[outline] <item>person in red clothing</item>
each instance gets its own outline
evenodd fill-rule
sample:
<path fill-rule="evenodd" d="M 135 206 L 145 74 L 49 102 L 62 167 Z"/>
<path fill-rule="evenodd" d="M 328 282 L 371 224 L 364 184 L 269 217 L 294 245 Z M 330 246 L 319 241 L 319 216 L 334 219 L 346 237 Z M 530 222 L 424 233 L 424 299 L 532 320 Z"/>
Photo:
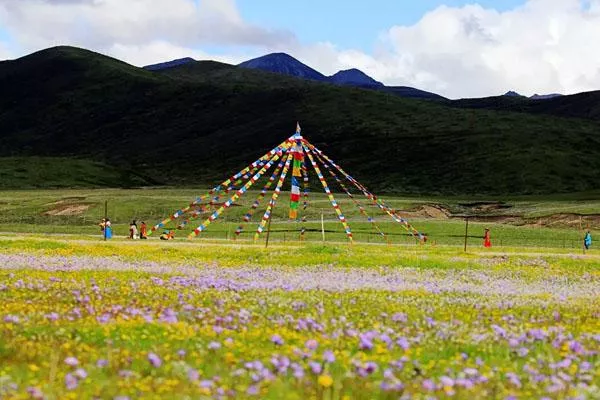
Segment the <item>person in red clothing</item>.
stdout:
<path fill-rule="evenodd" d="M 485 230 L 484 239 L 484 247 L 489 248 L 492 246 L 491 241 L 490 231 L 487 227 Z"/>
<path fill-rule="evenodd" d="M 147 226 L 145 222 L 143 220 L 140 227 L 140 239 L 147 239 Z"/>

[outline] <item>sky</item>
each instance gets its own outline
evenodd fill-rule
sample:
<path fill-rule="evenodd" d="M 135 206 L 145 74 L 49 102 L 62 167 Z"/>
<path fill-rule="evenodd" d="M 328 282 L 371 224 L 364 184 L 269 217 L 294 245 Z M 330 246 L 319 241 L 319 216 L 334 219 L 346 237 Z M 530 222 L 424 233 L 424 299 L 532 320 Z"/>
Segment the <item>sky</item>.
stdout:
<path fill-rule="evenodd" d="M 138 66 L 186 57 L 236 63 L 271 52 L 286 52 L 325 74 L 331 75 L 341 69 L 358 68 L 377 80 L 389 85 L 410 86 L 438 93 L 450 98 L 490 96 L 514 90 L 525 95 L 557 93 L 567 94 L 600 89 L 600 52 L 596 50 L 600 39 L 600 0 L 329 0 L 307 0 L 291 2 L 274 0 L 0 0 L 0 60 L 17 58 L 54 45 L 74 45 L 115 57 Z"/>

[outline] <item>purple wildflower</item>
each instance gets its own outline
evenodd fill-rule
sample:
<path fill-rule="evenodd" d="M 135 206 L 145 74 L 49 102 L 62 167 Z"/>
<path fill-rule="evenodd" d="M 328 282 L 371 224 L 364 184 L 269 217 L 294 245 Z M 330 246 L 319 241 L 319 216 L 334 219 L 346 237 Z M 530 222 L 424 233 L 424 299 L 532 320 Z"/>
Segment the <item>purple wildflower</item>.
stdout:
<path fill-rule="evenodd" d="M 310 350 L 311 350 L 315 351 L 318 346 L 318 342 L 314 339 L 310 339 L 305 342 L 305 347 Z"/>
<path fill-rule="evenodd" d="M 422 388 L 427 391 L 434 391 L 436 387 L 435 383 L 430 379 L 427 379 L 422 382 Z"/>
<path fill-rule="evenodd" d="M 68 373 L 65 377 L 65 385 L 68 391 L 69 390 L 74 390 L 78 385 L 78 383 L 77 378 L 72 375 L 73 374 Z"/>
<path fill-rule="evenodd" d="M 148 354 L 147 358 L 150 363 L 154 368 L 158 368 L 161 367 L 162 363 L 162 361 L 158 355 L 152 352 Z"/>
<path fill-rule="evenodd" d="M 272 344 L 273 343 L 276 345 L 280 346 L 284 344 L 284 340 L 282 339 L 280 335 L 279 335 L 276 334 L 271 337 Z"/>
<path fill-rule="evenodd" d="M 408 341 L 405 337 L 401 337 L 396 340 L 396 344 L 402 348 L 404 350 L 405 350 L 409 349 L 410 345 Z"/>
<path fill-rule="evenodd" d="M 218 342 L 213 341 L 208 344 L 208 349 L 211 350 L 217 350 L 221 348 L 221 344 Z"/>
<path fill-rule="evenodd" d="M 323 353 L 323 360 L 328 363 L 332 363 L 335 362 L 335 358 L 336 360 L 334 353 L 330 350 L 328 350 Z"/>
<path fill-rule="evenodd" d="M 200 375 L 199 373 L 196 369 L 190 368 L 189 368 L 187 372 L 188 379 L 191 381 L 195 381 L 199 380 Z"/>
<path fill-rule="evenodd" d="M 78 368 L 74 373 L 75 376 L 80 379 L 84 379 L 88 376 L 86 371 L 82 368 Z"/>
<path fill-rule="evenodd" d="M 529 350 L 527 348 L 523 347 L 521 347 L 517 352 L 519 356 L 524 357 L 529 353 Z"/>
<path fill-rule="evenodd" d="M 36 400 L 39 400 L 44 399 L 44 395 L 40 388 L 36 387 L 29 387 L 27 388 L 27 392 L 30 396 L 30 397 Z"/>
<path fill-rule="evenodd" d="M 214 383 L 212 380 L 203 380 L 199 382 L 199 386 L 202 388 L 209 388 L 213 387 Z"/>
<path fill-rule="evenodd" d="M 322 365 L 319 363 L 312 361 L 310 363 L 309 361 L 309 366 L 313 374 L 317 375 L 321 373 L 322 371 Z"/>
<path fill-rule="evenodd" d="M 64 360 L 65 364 L 66 364 L 70 366 L 76 366 L 80 363 L 79 362 L 76 357 L 68 357 Z"/>
<path fill-rule="evenodd" d="M 373 347 L 373 343 L 371 339 L 366 335 L 361 335 L 363 334 L 360 335 L 359 348 L 362 350 L 371 350 Z"/>
<path fill-rule="evenodd" d="M 18 324 L 19 322 L 20 321 L 18 316 L 8 315 L 7 314 L 4 318 L 4 322 L 9 323 Z"/>

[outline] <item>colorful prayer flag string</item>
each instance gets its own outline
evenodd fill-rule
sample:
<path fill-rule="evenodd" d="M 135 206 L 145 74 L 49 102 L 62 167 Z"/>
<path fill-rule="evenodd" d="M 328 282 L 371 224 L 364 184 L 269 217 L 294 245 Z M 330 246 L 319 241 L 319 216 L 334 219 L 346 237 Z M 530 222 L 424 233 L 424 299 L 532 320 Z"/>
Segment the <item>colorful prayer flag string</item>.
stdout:
<path fill-rule="evenodd" d="M 326 181 L 313 157 L 311 153 L 307 152 L 306 154 L 308 157 L 329 199 L 339 219 L 343 226 L 347 236 L 352 243 L 353 239 L 351 230 L 343 214 L 339 205 L 336 201 L 333 195 L 328 186 Z M 306 143 L 306 141 L 303 142 Z"/>
<path fill-rule="evenodd" d="M 267 192 L 275 181 L 279 174 L 284 164 L 283 158 L 279 163 L 272 175 L 264 186 L 262 190 L 252 205 L 251 209 L 244 216 L 243 221 L 238 227 L 235 232 L 236 237 L 239 237 L 244 227 L 244 223 L 250 222 L 251 219 L 255 211 L 259 206 L 261 201 L 265 196 Z"/>
<path fill-rule="evenodd" d="M 182 215 L 186 213 L 196 205 L 207 199 L 216 192 L 220 191 L 223 186 L 228 186 L 231 182 L 240 178 L 249 171 L 263 161 L 272 157 L 276 152 L 281 150 L 283 146 L 287 146 L 289 139 L 280 144 L 264 155 L 245 168 L 239 171 L 239 172 L 212 189 L 207 194 L 197 197 L 189 206 L 177 211 L 169 217 L 155 225 L 148 233 L 148 237 L 157 230 L 163 227 L 170 222 L 178 218 Z"/>
<path fill-rule="evenodd" d="M 306 159 L 303 159 L 302 166 L 302 172 L 304 187 L 304 195 L 302 220 L 302 224 L 300 236 L 301 236 L 301 240 L 304 240 L 304 236 L 306 232 L 306 228 L 305 224 L 307 220 L 306 209 L 308 208 L 309 192 L 310 189 L 309 184 L 308 170 L 306 164 Z"/>
<path fill-rule="evenodd" d="M 294 135 L 294 144 L 292 148 L 293 160 L 291 184 L 290 202 L 289 219 L 295 221 L 298 217 L 298 211 L 300 196 L 300 187 L 299 180 L 302 176 L 303 150 L 302 143 L 302 138 L 300 134 L 300 127 L 297 123 L 297 128 L 296 135 Z"/>
<path fill-rule="evenodd" d="M 284 182 L 286 176 L 293 158 L 293 155 L 290 151 L 287 155 L 285 164 L 273 194 L 265 212 L 254 236 L 254 241 L 257 241 L 264 230 L 268 221 L 271 217 L 273 208 L 274 208 Z"/>
<path fill-rule="evenodd" d="M 227 201 L 216 211 L 197 228 L 189 235 L 189 238 L 193 238 L 193 237 L 198 235 L 202 232 L 223 213 L 224 210 L 228 208 L 236 202 L 242 195 L 246 193 L 249 188 L 257 181 L 261 178 L 263 174 L 271 168 L 272 164 L 278 160 L 281 156 L 283 154 L 282 150 L 279 150 L 259 172 L 258 172 L 241 188 Z"/>
<path fill-rule="evenodd" d="M 368 214 L 366 210 L 358 201 L 343 182 L 340 179 L 332 170 L 330 166 L 322 159 L 318 153 L 313 151 L 309 149 L 307 153 L 310 151 L 324 167 L 335 180 L 342 189 L 358 208 L 360 213 L 367 218 L 367 219 L 381 236 L 387 240 L 385 233 L 379 228 L 374 219 Z"/>
<path fill-rule="evenodd" d="M 399 223 L 409 232 L 414 236 L 422 240 L 426 237 L 418 231 L 404 219 L 398 216 L 395 211 L 385 204 L 385 202 L 371 193 L 361 184 L 348 174 L 338 165 L 312 144 L 305 140 L 304 143 L 307 147 L 321 155 L 326 160 L 344 176 L 348 180 L 358 188 L 367 198 L 371 200 L 373 204 L 377 206 L 385 212 L 395 221 Z"/>

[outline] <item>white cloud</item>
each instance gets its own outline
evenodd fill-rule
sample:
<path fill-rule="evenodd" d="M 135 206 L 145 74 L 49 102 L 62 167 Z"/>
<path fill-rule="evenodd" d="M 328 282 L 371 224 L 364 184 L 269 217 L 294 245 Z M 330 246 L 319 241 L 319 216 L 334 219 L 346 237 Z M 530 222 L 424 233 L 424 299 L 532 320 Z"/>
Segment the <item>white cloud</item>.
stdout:
<path fill-rule="evenodd" d="M 0 42 L 0 61 L 1 61 L 13 58 L 13 55 L 8 46 L 9 45 L 7 45 L 1 41 Z"/>
<path fill-rule="evenodd" d="M 116 44 L 107 49 L 107 53 L 116 58 L 134 65 L 143 66 L 181 58 L 190 57 L 198 60 L 209 59 L 231 64 L 237 64 L 249 58 L 241 55 L 236 56 L 226 55 L 211 55 L 199 50 L 193 49 L 186 47 L 181 47 L 165 41 L 154 41 L 140 45 L 126 45 Z"/>
<path fill-rule="evenodd" d="M 58 44 L 70 44 L 105 52 L 113 48 L 157 48 L 152 44 L 158 42 L 172 44 L 173 50 L 184 48 L 193 49 L 209 45 L 275 47 L 287 46 L 295 42 L 294 35 L 285 31 L 271 30 L 245 23 L 239 14 L 234 0 L 131 0 L 18 0 L 0 0 L 0 26 L 9 31 L 14 40 L 27 52 Z"/>
<path fill-rule="evenodd" d="M 385 37 L 391 51 L 376 60 L 379 65 L 387 65 L 375 77 L 388 83 L 409 84 L 435 91 L 454 97 L 479 96 L 502 93 L 512 88 L 526 94 L 557 92 L 570 93 L 582 91 L 600 89 L 600 54 L 595 47 L 600 41 L 600 1 L 560 0 L 529 0 L 524 6 L 502 13 L 476 5 L 471 5 L 460 8 L 440 7 L 426 15 L 413 27 L 392 27 Z"/>
<path fill-rule="evenodd" d="M 244 22 L 233 0 L 0 0 L 0 25 L 9 32 L 13 41 L 21 47 L 24 53 L 57 44 L 71 44 L 102 52 L 137 65 L 142 65 L 188 56 L 198 59 L 211 58 L 234 63 L 271 51 L 286 51 L 329 76 L 340 69 L 356 67 L 388 85 L 406 85 L 436 92 L 452 98 L 499 94 L 512 89 L 524 94 L 560 92 L 567 93 L 600 89 L 600 54 L 595 47 L 600 41 L 600 0 L 529 0 L 522 6 L 506 12 L 498 12 L 475 4 L 462 7 L 437 7 L 412 26 L 393 26 L 375 40 L 375 51 L 370 54 L 352 49 L 340 49 L 331 43 L 300 44 L 291 32 L 271 30 Z M 230 49 L 229 55 L 215 56 L 201 50 L 213 45 Z M 0 46 L 0 56 L 8 52 Z"/>
<path fill-rule="evenodd" d="M 330 44 L 320 44 L 296 50 L 296 54 L 324 73 L 331 74 L 336 70 L 357 67 L 378 80 L 390 85 L 406 85 L 436 92 L 452 98 L 495 95 L 514 89 L 529 96 L 535 93 L 572 93 L 600 89 L 600 53 L 596 48 L 600 40 L 600 0 L 529 0 L 524 6 L 502 13 L 476 5 L 468 5 L 461 8 L 442 6 L 428 13 L 414 26 L 393 26 L 379 39 L 377 51 L 373 54 L 352 50 L 339 50 Z"/>

